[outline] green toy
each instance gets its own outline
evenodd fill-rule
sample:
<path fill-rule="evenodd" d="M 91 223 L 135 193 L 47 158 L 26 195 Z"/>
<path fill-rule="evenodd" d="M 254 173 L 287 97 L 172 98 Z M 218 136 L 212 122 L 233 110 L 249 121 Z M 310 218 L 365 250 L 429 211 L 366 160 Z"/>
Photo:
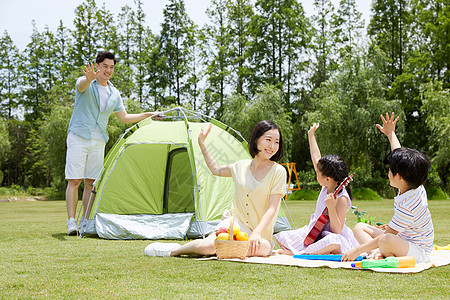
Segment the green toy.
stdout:
<path fill-rule="evenodd" d="M 372 268 L 414 268 L 415 266 L 415 261 L 414 257 L 407 256 L 403 257 L 395 257 L 391 256 L 393 257 L 388 257 L 383 260 L 376 260 L 368 259 L 353 263 L 352 262 L 352 267 L 357 268 L 361 268 L 365 269 Z"/>

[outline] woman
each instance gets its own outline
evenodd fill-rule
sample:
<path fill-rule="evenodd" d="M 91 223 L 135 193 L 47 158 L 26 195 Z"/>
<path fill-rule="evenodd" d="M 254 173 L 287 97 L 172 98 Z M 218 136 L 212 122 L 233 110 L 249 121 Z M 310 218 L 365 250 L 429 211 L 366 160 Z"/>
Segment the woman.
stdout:
<path fill-rule="evenodd" d="M 198 138 L 198 142 L 205 160 L 213 175 L 233 178 L 235 185 L 235 193 L 231 212 L 236 222 L 240 225 L 240 229 L 249 235 L 249 247 L 248 256 L 266 256 L 271 254 L 274 245 L 272 241 L 273 229 L 279 210 L 281 199 L 285 195 L 286 177 L 286 171 L 282 166 L 276 163 L 283 157 L 283 145 L 281 131 L 277 125 L 271 121 L 261 121 L 254 128 L 251 135 L 249 145 L 249 152 L 253 159 L 242 160 L 230 165 L 220 166 L 212 156 L 206 146 L 205 141 L 212 127 L 211 123 L 206 130 L 202 129 Z M 212 255 L 216 253 L 214 242 L 216 235 L 214 231 L 206 239 L 194 240 L 182 246 L 176 243 L 153 243 L 147 246 L 144 252 L 146 256 L 170 256 L 189 255 L 193 256 Z M 230 217 L 226 217 L 217 225 L 216 229 L 229 226 Z"/>

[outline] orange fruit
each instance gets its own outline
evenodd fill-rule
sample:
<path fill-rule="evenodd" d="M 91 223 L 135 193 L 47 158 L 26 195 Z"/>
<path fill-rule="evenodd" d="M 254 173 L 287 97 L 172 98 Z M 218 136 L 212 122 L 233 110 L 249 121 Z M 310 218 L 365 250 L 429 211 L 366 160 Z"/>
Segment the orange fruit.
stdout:
<path fill-rule="evenodd" d="M 241 241 L 248 241 L 249 237 L 247 233 L 242 231 L 240 231 L 236 236 L 236 240 Z"/>

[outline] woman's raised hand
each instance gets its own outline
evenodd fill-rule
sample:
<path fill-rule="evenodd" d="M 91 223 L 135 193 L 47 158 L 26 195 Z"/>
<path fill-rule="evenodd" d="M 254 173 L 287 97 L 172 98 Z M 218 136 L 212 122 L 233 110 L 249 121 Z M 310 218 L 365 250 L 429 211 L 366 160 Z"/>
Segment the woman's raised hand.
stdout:
<path fill-rule="evenodd" d="M 92 63 L 90 63 L 86 66 L 84 66 L 84 68 L 83 72 L 85 75 L 87 80 L 92 81 L 97 78 L 97 76 L 100 71 L 100 70 L 95 71 L 94 66 Z"/>
<path fill-rule="evenodd" d="M 206 130 L 202 127 L 200 133 L 198 137 L 198 140 L 199 144 L 203 144 L 206 138 L 210 132 L 212 128 L 212 124 L 209 124 L 209 125 Z"/>
<path fill-rule="evenodd" d="M 315 132 L 319 127 L 319 123 L 313 123 L 313 124 L 310 129 L 309 128 L 308 134 L 314 134 Z"/>

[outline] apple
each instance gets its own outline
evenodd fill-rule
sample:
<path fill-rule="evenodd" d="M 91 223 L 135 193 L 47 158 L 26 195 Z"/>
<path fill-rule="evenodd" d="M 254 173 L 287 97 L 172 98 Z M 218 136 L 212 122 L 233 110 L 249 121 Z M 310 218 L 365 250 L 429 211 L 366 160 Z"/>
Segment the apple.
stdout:
<path fill-rule="evenodd" d="M 221 227 L 217 230 L 216 236 L 217 235 L 219 235 L 221 233 L 227 233 L 227 228 L 223 226 Z"/>

